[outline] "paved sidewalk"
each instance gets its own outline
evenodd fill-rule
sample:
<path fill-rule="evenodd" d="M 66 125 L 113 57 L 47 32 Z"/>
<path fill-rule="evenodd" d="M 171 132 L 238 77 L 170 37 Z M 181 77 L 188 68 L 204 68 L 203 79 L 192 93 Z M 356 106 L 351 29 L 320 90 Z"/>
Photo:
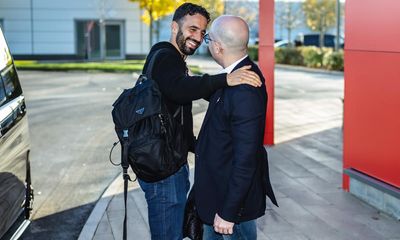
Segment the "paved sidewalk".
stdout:
<path fill-rule="evenodd" d="M 342 173 L 342 115 L 343 75 L 279 68 L 275 70 L 276 96 L 275 102 L 276 146 L 268 147 L 271 179 L 280 207 L 274 207 L 269 201 L 266 215 L 258 220 L 258 239 L 277 240 L 301 240 L 310 239 L 321 240 L 386 239 L 391 240 L 400 239 L 400 222 L 383 214 L 341 189 Z M 118 176 L 108 188 L 96 205 L 79 238 L 85 240 L 122 239 L 122 226 L 124 213 L 122 176 Z M 131 183 L 128 198 L 128 239 L 150 240 L 147 216 L 147 208 L 143 192 L 138 188 L 137 183 Z M 198 131 L 205 113 L 201 112 L 194 116 L 195 131 Z M 219 71 L 209 61 L 201 59 L 197 64 L 204 64 L 209 72 Z"/>

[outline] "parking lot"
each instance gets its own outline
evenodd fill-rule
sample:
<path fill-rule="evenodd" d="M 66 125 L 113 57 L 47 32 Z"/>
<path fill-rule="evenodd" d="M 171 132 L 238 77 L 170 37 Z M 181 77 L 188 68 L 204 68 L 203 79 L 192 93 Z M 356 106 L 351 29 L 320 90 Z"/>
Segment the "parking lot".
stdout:
<path fill-rule="evenodd" d="M 32 223 L 22 239 L 76 239 L 95 203 L 105 188 L 114 178 L 118 174 L 119 168 L 113 167 L 108 160 L 108 152 L 115 139 L 110 111 L 113 101 L 121 91 L 121 87 L 130 87 L 133 79 L 131 74 L 118 74 L 71 72 L 41 72 L 19 71 L 19 75 L 26 98 L 31 139 L 31 160 L 33 185 L 35 192 L 35 197 Z"/>

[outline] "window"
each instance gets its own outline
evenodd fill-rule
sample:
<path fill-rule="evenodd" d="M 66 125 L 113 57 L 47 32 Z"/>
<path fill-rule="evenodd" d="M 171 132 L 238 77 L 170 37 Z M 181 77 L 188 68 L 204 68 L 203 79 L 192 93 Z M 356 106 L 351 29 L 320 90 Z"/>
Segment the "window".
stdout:
<path fill-rule="evenodd" d="M 0 78 L 0 106 L 4 105 L 2 104 L 6 102 L 6 96 L 3 84 Z"/>
<path fill-rule="evenodd" d="M 1 73 L 1 77 L 3 81 L 4 88 L 5 94 L 8 100 L 14 99 L 15 98 L 22 94 L 22 89 L 21 89 L 16 71 L 13 65 L 11 65 L 11 66 L 7 68 Z"/>
<path fill-rule="evenodd" d="M 1 29 L 0 30 L 0 71 L 9 66 L 12 64 L 12 58 L 7 45 Z"/>
<path fill-rule="evenodd" d="M 77 47 L 77 54 L 81 57 L 85 59 L 101 59 L 101 44 L 100 40 L 101 36 L 100 31 L 101 31 L 99 21 L 93 20 L 88 21 L 76 21 L 76 25 Z"/>
<path fill-rule="evenodd" d="M 105 27 L 101 27 L 100 20 L 76 20 L 75 26 L 76 36 L 76 48 L 77 54 L 80 58 L 85 59 L 100 59 L 104 58 L 109 59 L 121 59 L 124 57 L 123 38 L 123 21 L 106 21 L 103 23 Z"/>

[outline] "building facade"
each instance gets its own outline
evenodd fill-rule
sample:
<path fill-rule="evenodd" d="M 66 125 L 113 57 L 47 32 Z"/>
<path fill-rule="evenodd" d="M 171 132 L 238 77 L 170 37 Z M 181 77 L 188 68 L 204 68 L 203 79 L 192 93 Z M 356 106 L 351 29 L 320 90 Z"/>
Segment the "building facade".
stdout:
<path fill-rule="evenodd" d="M 85 59 L 90 60 L 113 59 L 128 59 L 146 55 L 149 49 L 148 28 L 141 20 L 141 11 L 137 3 L 133 3 L 126 0 L 70 0 L 66 2 L 58 0 L 0 0 L 0 23 L 9 45 L 16 59 Z"/>

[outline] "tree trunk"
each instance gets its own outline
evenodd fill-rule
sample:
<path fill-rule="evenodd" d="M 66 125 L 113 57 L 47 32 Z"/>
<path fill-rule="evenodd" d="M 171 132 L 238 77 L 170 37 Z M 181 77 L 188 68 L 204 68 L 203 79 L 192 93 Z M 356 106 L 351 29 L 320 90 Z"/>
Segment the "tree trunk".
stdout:
<path fill-rule="evenodd" d="M 340 7 L 341 9 L 340 1 L 338 0 L 336 0 L 336 30 L 335 47 L 335 51 L 338 51 L 340 47 L 340 24 L 341 18 Z"/>
<path fill-rule="evenodd" d="M 286 4 L 287 11 L 286 22 L 288 38 L 288 42 L 290 43 L 291 42 L 291 38 L 292 22 L 292 6 L 288 1 Z"/>
<path fill-rule="evenodd" d="M 320 29 L 319 45 L 320 48 L 324 47 L 324 35 L 326 31 L 325 26 L 325 22 L 326 22 L 323 14 L 326 14 L 324 13 L 323 12 L 321 17 L 319 31 Z"/>
<path fill-rule="evenodd" d="M 156 30 L 156 34 L 157 42 L 161 41 L 160 40 L 160 23 L 161 19 L 158 19 L 156 22 L 156 28 L 155 32 Z"/>
<path fill-rule="evenodd" d="M 154 46 L 153 45 L 153 19 L 151 11 L 150 13 L 150 22 L 149 37 L 150 47 Z"/>
<path fill-rule="evenodd" d="M 319 42 L 320 44 L 319 43 L 320 48 L 324 47 L 324 38 L 325 32 L 321 31 L 320 34 L 319 38 Z"/>

